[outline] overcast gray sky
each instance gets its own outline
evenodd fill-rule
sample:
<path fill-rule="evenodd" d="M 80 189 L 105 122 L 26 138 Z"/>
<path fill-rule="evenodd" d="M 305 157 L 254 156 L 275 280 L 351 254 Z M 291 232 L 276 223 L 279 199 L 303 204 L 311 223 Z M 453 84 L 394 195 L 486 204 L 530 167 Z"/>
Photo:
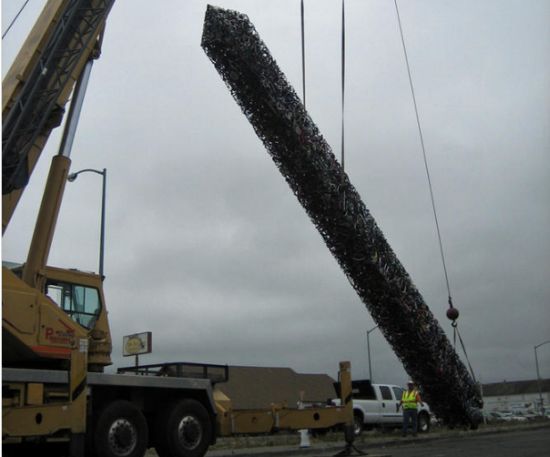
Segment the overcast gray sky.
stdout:
<path fill-rule="evenodd" d="M 105 288 L 114 343 L 113 359 L 118 366 L 134 362 L 121 356 L 122 335 L 144 331 L 153 332 L 153 354 L 142 357 L 141 362 L 184 361 L 291 367 L 298 371 L 336 374 L 339 360 L 350 360 L 355 379 L 368 376 L 366 331 L 375 325 L 200 46 L 206 1 L 117 1 L 108 20 L 102 55 L 94 67 L 74 146 L 72 172 L 85 168 L 108 169 L 106 226 Z M 453 299 L 460 312 L 459 325 L 475 373 L 482 382 L 535 378 L 534 345 L 550 339 L 550 4 L 544 0 L 401 0 L 399 4 L 435 193 Z M 346 0 L 346 171 L 450 339 L 453 329 L 446 318 L 447 294 L 393 0 Z M 337 156 L 340 152 L 340 0 L 306 0 L 307 109 Z M 49 264 L 97 271 L 101 177 L 87 173 L 67 187 Z M 300 0 L 219 0 L 214 4 L 247 14 L 287 77 L 301 95 Z M 59 144 L 60 129 L 52 136 L 3 240 L 3 260 L 24 261 L 50 161 Z M 370 334 L 374 381 L 403 384 L 407 374 L 377 329 Z M 1 45 L 4 75 L 43 2 L 32 0 Z M 2 1 L 3 32 L 24 0 Z M 550 344 L 538 349 L 542 377 L 550 377 Z"/>

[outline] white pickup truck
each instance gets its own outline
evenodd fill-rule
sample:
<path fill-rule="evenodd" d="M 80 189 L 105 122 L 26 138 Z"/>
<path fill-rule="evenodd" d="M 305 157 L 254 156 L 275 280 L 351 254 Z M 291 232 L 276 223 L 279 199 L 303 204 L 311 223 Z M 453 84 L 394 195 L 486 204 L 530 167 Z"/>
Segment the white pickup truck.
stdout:
<path fill-rule="evenodd" d="M 354 415 L 354 429 L 355 435 L 359 435 L 364 430 L 376 427 L 385 428 L 402 427 L 402 408 L 398 408 L 404 388 L 395 385 L 381 384 L 372 384 L 367 380 L 357 380 L 352 382 L 353 407 Z M 430 428 L 430 410 L 427 404 L 423 402 L 423 406 L 418 406 L 418 432 L 428 432 Z"/>

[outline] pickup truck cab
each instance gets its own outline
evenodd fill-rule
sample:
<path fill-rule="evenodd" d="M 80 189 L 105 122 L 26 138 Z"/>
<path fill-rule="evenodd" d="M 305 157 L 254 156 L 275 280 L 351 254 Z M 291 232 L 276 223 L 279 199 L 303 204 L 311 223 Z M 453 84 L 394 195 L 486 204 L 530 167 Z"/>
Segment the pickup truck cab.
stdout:
<path fill-rule="evenodd" d="M 352 381 L 353 408 L 354 416 L 354 431 L 355 435 L 359 435 L 364 430 L 376 427 L 385 428 L 400 427 L 402 424 L 402 408 L 398 408 L 404 389 L 396 385 L 382 384 L 372 384 L 367 380 Z M 430 428 L 430 410 L 427 404 L 423 402 L 423 406 L 418 405 L 418 432 L 428 432 Z"/>

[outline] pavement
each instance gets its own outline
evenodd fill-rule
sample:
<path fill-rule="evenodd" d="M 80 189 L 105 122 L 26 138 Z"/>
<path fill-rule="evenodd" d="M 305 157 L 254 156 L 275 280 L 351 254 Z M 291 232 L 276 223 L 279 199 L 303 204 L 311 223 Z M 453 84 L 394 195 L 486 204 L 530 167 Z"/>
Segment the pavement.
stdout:
<path fill-rule="evenodd" d="M 369 457 L 386 457 L 391 455 L 383 451 L 373 454 L 369 449 L 376 448 L 377 452 L 382 448 L 403 445 L 416 442 L 421 443 L 452 437 L 469 436 L 477 436 L 513 432 L 511 431 L 532 430 L 543 428 L 550 428 L 550 421 L 539 421 L 530 423 L 489 425 L 483 426 L 476 430 L 457 430 L 435 429 L 426 434 L 420 434 L 416 437 L 401 437 L 399 432 L 391 433 L 372 432 L 363 434 L 357 438 L 354 444 L 357 450 L 368 453 Z M 221 440 L 214 448 L 207 453 L 205 457 L 226 457 L 231 456 L 248 457 L 255 457 L 312 456 L 322 454 L 330 454 L 335 455 L 346 447 L 344 440 L 328 441 L 321 439 L 311 439 L 311 447 L 300 447 L 299 443 L 277 445 L 272 443 L 265 445 L 239 448 L 235 446 L 228 448 L 219 447 L 229 445 Z M 361 455 L 353 452 L 345 455 Z"/>

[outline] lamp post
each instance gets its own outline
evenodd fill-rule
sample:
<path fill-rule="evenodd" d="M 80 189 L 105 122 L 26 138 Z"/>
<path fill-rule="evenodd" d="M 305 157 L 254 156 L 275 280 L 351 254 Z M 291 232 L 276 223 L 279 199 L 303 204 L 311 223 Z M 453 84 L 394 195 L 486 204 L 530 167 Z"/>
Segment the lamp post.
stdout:
<path fill-rule="evenodd" d="M 106 188 L 106 178 L 107 172 L 106 167 L 101 171 L 94 169 L 86 169 L 80 170 L 74 173 L 69 174 L 67 178 L 69 182 L 75 181 L 79 174 L 86 172 L 90 172 L 102 175 L 102 201 L 101 210 L 100 233 L 99 263 L 99 274 L 103 281 L 104 275 L 104 255 L 105 221 Z"/>
<path fill-rule="evenodd" d="M 549 340 L 534 346 L 535 359 L 537 376 L 537 380 L 539 393 L 540 409 L 541 414 L 544 415 L 545 410 L 544 407 L 542 394 L 541 381 L 538 361 L 537 350 L 539 347 L 550 343 L 550 340 Z"/>
<path fill-rule="evenodd" d="M 378 325 L 366 331 L 367 337 L 367 342 L 368 356 L 369 376 L 370 381 L 372 382 L 372 372 L 371 361 L 370 342 L 370 333 L 379 327 L 378 326 Z"/>

